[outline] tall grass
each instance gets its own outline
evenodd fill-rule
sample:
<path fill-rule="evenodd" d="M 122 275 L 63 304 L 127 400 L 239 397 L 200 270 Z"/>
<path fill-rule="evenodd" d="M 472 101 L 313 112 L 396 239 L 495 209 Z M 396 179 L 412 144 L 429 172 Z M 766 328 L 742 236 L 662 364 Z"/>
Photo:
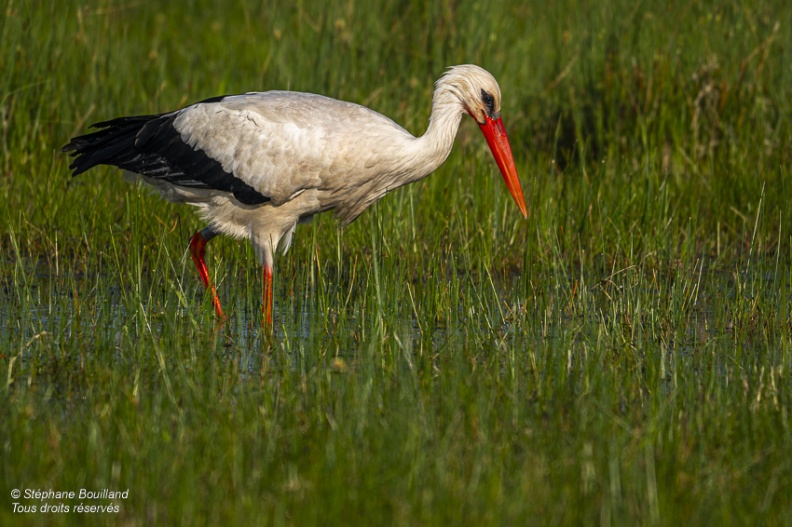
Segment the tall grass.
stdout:
<path fill-rule="evenodd" d="M 791 524 L 792 480 L 790 289 L 790 103 L 792 12 L 784 2 L 558 2 L 450 2 L 238 3 L 22 2 L 7 0 L 0 18 L 0 421 L 0 524 L 295 524 L 662 524 Z M 261 275 L 249 246 L 226 239 L 211 242 L 208 261 L 231 320 L 219 328 L 185 249 L 190 235 L 202 226 L 189 209 L 166 203 L 105 167 L 71 179 L 59 147 L 91 123 L 118 115 L 161 112 L 217 94 L 282 88 L 316 92 L 367 104 L 421 134 L 428 120 L 433 83 L 447 65 L 476 62 L 499 78 L 504 97 L 503 113 L 529 204 L 530 220 L 521 220 L 473 123 L 464 121 L 452 157 L 434 175 L 387 197 L 341 232 L 330 214 L 298 229 L 294 246 L 276 262 L 275 339 L 260 332 Z M 11 498 L 12 489 L 130 489 L 117 514 L 13 513 L 13 503 L 41 506 L 35 500 Z"/>

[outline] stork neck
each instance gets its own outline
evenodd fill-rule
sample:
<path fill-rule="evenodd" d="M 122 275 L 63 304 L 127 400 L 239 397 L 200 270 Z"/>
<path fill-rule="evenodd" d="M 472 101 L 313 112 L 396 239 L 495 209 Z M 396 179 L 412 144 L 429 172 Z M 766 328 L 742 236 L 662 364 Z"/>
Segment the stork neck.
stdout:
<path fill-rule="evenodd" d="M 441 85 L 436 90 L 433 97 L 432 108 L 429 125 L 424 135 L 418 138 L 421 148 L 427 157 L 425 166 L 430 173 L 440 166 L 447 158 L 452 148 L 457 134 L 461 119 L 465 111 L 457 95 L 446 86 Z"/>

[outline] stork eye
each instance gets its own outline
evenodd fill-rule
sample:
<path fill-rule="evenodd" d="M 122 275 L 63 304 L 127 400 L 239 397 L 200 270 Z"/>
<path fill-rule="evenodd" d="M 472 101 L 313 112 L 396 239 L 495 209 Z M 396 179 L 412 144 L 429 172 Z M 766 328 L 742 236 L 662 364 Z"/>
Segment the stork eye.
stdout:
<path fill-rule="evenodd" d="M 489 114 L 493 114 L 495 110 L 494 105 L 495 103 L 494 98 L 491 94 L 486 91 L 482 89 L 481 91 L 482 101 L 487 109 Z"/>

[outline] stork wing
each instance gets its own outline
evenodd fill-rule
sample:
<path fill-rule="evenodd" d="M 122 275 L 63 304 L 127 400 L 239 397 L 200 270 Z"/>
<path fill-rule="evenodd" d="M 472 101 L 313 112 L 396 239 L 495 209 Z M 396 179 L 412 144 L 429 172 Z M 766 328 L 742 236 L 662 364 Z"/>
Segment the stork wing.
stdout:
<path fill-rule="evenodd" d="M 376 166 L 382 159 L 381 151 L 386 138 L 411 136 L 391 120 L 362 106 L 308 93 L 271 91 L 212 98 L 166 114 L 117 118 L 94 125 L 100 131 L 74 138 L 62 150 L 72 151 L 75 158 L 71 165 L 75 175 L 99 164 L 111 165 L 183 187 L 210 189 L 230 193 L 243 204 L 254 205 L 269 202 L 280 205 L 309 188 L 333 190 L 356 187 L 374 172 L 383 172 Z"/>
<path fill-rule="evenodd" d="M 173 127 L 187 145 L 218 163 L 222 170 L 278 205 L 287 201 L 307 188 L 319 188 L 325 183 L 322 178 L 333 172 L 333 166 L 337 161 L 337 150 L 328 146 L 339 139 L 334 136 L 334 120 L 339 119 L 338 109 L 347 107 L 354 110 L 360 107 L 316 95 L 292 92 L 264 92 L 227 97 L 215 102 L 195 104 L 178 112 L 173 122 Z"/>

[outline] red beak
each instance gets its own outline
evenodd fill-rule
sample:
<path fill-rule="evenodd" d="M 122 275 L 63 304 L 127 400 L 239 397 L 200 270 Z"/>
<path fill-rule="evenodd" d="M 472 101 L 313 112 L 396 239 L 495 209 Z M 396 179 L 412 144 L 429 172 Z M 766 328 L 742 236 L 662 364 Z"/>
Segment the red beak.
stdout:
<path fill-rule="evenodd" d="M 479 124 L 489 146 L 501 172 L 508 189 L 513 198 L 524 217 L 527 218 L 527 208 L 524 200 L 523 193 L 516 169 L 509 141 L 504 126 L 500 117 L 494 120 L 487 116 L 484 124 Z"/>

